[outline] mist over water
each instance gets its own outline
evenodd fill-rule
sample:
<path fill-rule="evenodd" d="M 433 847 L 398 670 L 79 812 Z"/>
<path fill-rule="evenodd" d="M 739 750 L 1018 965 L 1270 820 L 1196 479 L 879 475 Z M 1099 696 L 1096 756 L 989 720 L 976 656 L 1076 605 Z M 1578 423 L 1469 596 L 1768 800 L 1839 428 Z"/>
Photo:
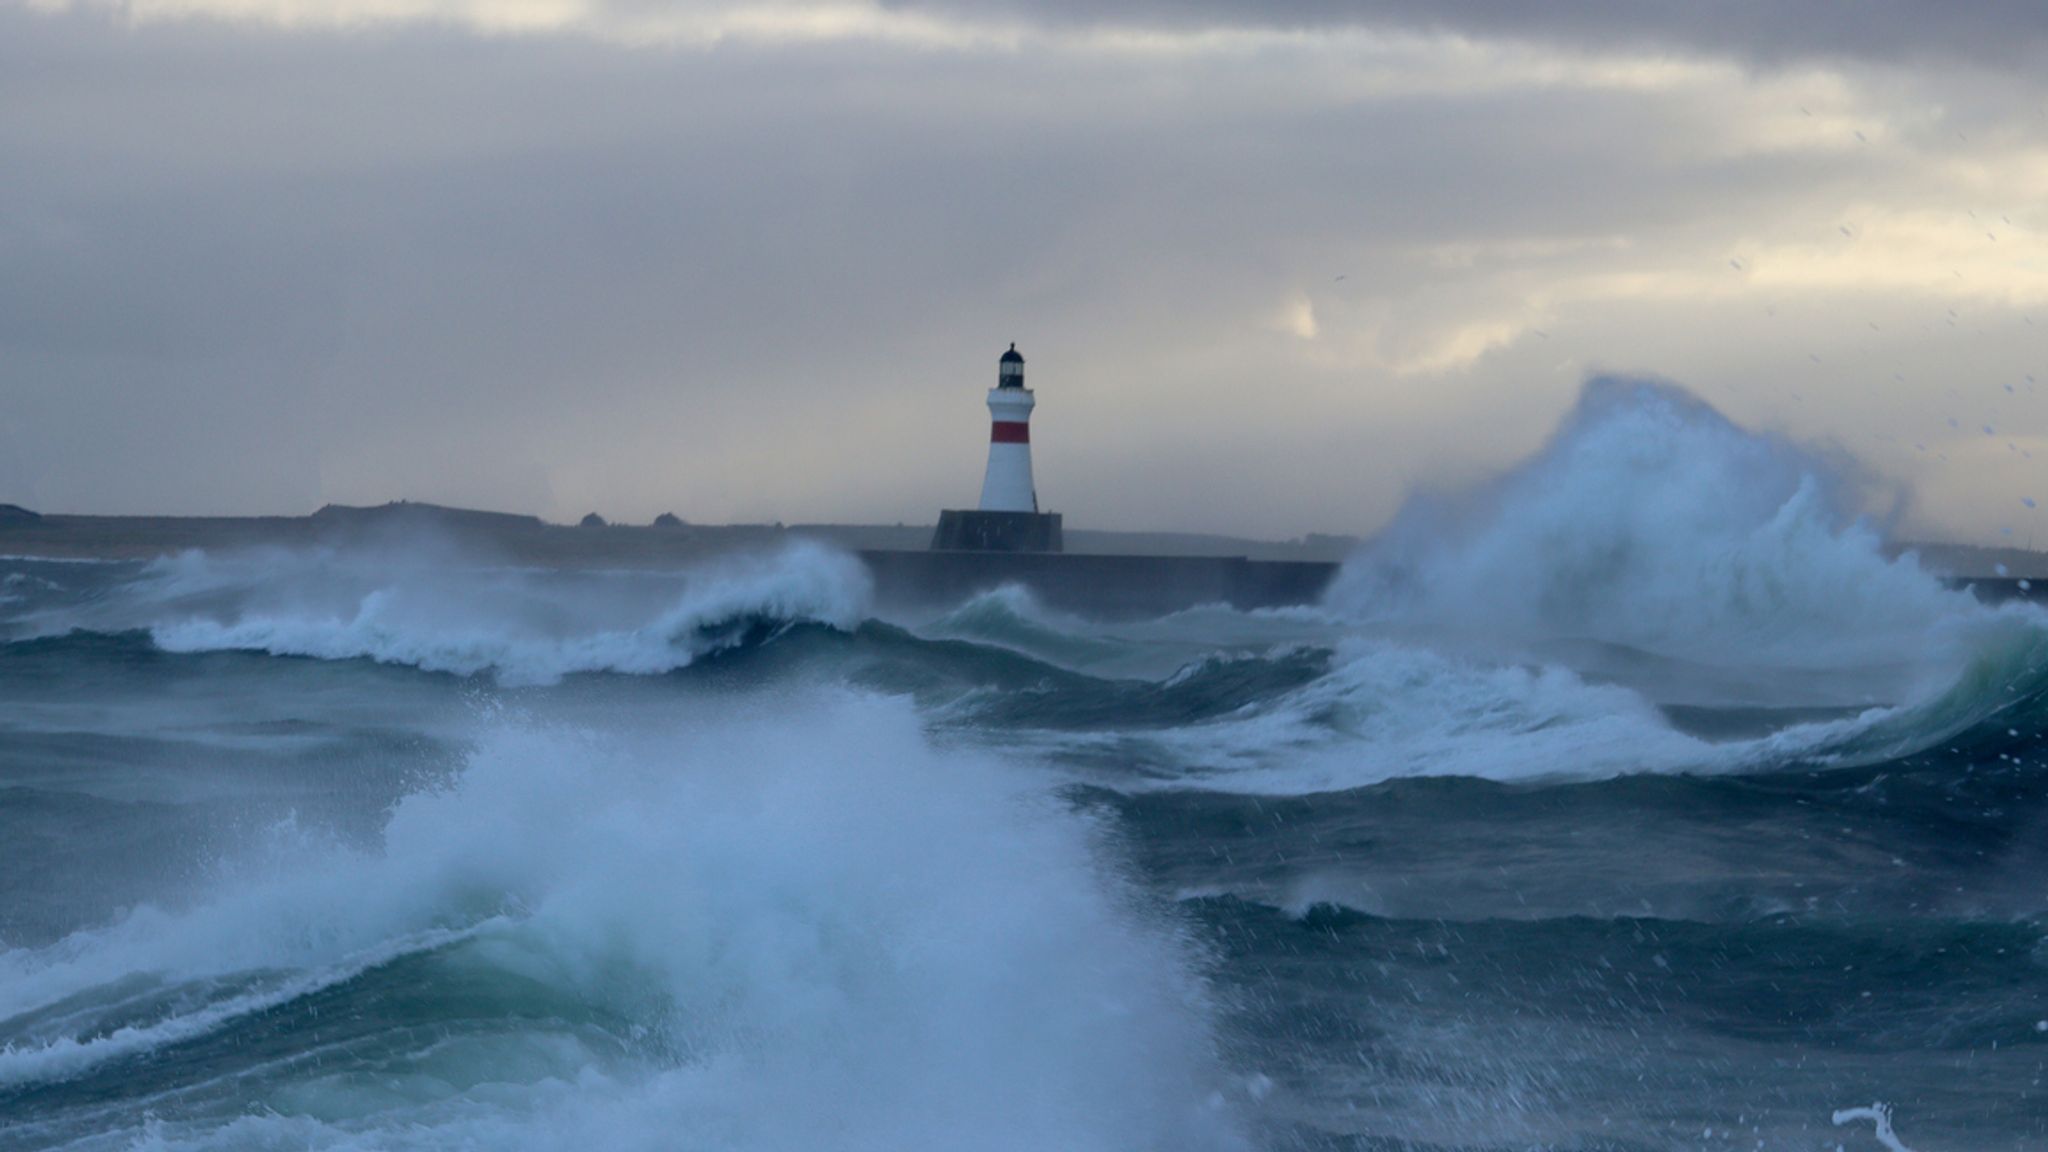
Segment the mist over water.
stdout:
<path fill-rule="evenodd" d="M 1351 614 L 1434 635 L 1465 636 L 1493 643 L 1593 642 L 1704 664 L 1825 671 L 1968 655 L 1970 626 L 1985 616 L 1967 594 L 1945 588 L 1910 555 L 1887 558 L 1875 527 L 1858 517 L 1858 495 L 1829 462 L 1793 444 L 1743 430 L 1684 391 L 1664 384 L 1605 378 L 1594 380 L 1545 448 L 1515 470 L 1471 492 L 1413 502 L 1382 536 L 1347 566 L 1330 602 Z"/>
<path fill-rule="evenodd" d="M 1016 587 L 885 619 L 856 558 L 807 545 L 668 573 L 517 570 L 424 541 L 365 550 L 181 555 L 145 565 L 0 561 L 0 1145 L 25 1148 L 1031 1148 L 1512 1149 L 1876 1148 L 1872 1126 L 1835 1128 L 1834 1111 L 1882 1100 L 1912 1148 L 2024 1149 L 2048 1142 L 2048 804 L 2042 730 L 2048 630 L 2031 606 L 1988 607 L 1885 548 L 1840 471 L 1800 446 L 1745 431 L 1672 386 L 1600 380 L 1536 457 L 1478 490 L 1420 500 L 1344 568 L 1323 605 L 1247 614 L 1216 606 L 1117 624 L 1047 610 Z"/>

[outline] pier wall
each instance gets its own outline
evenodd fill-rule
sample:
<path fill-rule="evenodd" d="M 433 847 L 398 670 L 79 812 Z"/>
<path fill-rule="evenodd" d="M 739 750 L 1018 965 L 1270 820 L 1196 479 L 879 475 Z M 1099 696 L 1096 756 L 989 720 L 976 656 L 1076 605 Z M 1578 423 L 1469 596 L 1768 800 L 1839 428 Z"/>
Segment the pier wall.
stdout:
<path fill-rule="evenodd" d="M 1024 586 L 1047 606 L 1098 616 L 1156 615 L 1205 604 L 1226 604 L 1243 610 L 1315 603 L 1337 573 L 1337 564 L 1301 561 L 1256 561 L 1241 557 L 1203 557 L 866 550 L 858 554 L 874 576 L 878 601 L 888 606 L 957 603 L 969 596 L 1008 584 Z"/>

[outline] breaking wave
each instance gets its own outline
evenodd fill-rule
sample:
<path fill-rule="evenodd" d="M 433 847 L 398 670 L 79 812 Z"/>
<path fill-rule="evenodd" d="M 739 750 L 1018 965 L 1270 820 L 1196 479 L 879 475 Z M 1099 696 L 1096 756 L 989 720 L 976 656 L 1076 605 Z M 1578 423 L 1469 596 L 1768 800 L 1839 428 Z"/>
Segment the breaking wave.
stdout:
<path fill-rule="evenodd" d="M 1864 763 L 1913 754 L 1980 725 L 2035 712 L 2048 685 L 2048 621 L 2031 605 L 1986 606 L 1922 569 L 1911 555 L 1888 557 L 1876 530 L 1853 513 L 1850 490 L 1829 461 L 1777 438 L 1745 431 L 1677 388 L 1639 381 L 1595 380 L 1545 450 L 1507 474 L 1467 494 L 1414 500 L 1389 530 L 1346 564 L 1326 598 L 1328 671 L 1166 731 L 1059 733 L 1048 746 L 1096 764 L 1175 764 L 1182 771 L 1141 773 L 1142 785 L 1288 794 L 1350 789 L 1410 775 L 1468 776 L 1505 781 L 1599 779 L 1639 772 L 1729 772 Z M 1736 738 L 1706 735 L 1673 722 L 1673 707 L 1748 714 L 1765 731 Z"/>
<path fill-rule="evenodd" d="M 1732 739 L 1703 735 L 1674 722 L 1672 714 L 1629 686 L 1590 681 L 1564 666 L 1476 662 L 1414 647 L 1360 639 L 1340 645 L 1326 672 L 1302 684 L 1212 716 L 1179 715 L 1179 725 L 1107 731 L 1047 730 L 1041 742 L 1048 751 L 1099 770 L 1088 779 L 1117 788 L 1194 789 L 1267 795 L 1303 795 L 1361 788 L 1400 778 L 1457 776 L 1511 783 L 1592 781 L 1639 773 L 1745 773 L 1872 764 L 1916 754 L 1978 729 L 2041 725 L 2048 688 L 2048 634 L 2033 632 L 1979 656 L 1946 690 L 1911 704 L 1828 710 L 1826 719 L 1807 719 L 1808 710 L 1758 712 L 1752 725 L 1765 731 Z M 1300 666 L 1283 657 L 1262 678 L 1277 679 Z"/>
<path fill-rule="evenodd" d="M 103 603 L 41 622 L 45 631 L 64 626 L 101 630 L 144 629 L 161 650 L 183 653 L 236 650 L 325 659 L 367 659 L 462 675 L 492 673 L 502 684 L 547 684 L 576 673 L 658 674 L 683 667 L 703 655 L 805 621 L 851 630 L 866 616 L 871 578 L 851 555 L 807 542 L 765 554 L 721 558 L 682 573 L 574 572 L 488 567 L 428 552 L 367 553 L 336 550 L 265 550 L 219 555 L 194 551 L 157 561 Z"/>
<path fill-rule="evenodd" d="M 1857 490 L 1832 462 L 1780 438 L 1745 430 L 1675 386 L 1601 378 L 1589 383 L 1577 406 L 1538 455 L 1492 482 L 1457 496 L 1413 500 L 1384 534 L 1345 565 L 1327 601 L 1355 618 L 1449 641 L 1504 645 L 1563 640 L 1597 641 L 1712 665 L 1823 670 L 1932 660 L 1951 676 L 1989 632 L 2039 621 L 2038 613 L 1994 613 L 1922 569 L 1911 554 L 1888 558 L 1876 528 L 1856 514 Z"/>
<path fill-rule="evenodd" d="M 38 1093 L 45 1106 L 35 1136 L 54 1143 L 107 1123 L 90 1102 L 116 1081 L 139 1099 L 178 1097 L 178 1124 L 129 1115 L 116 1128 L 147 1146 L 485 1147 L 999 1149 L 1239 1148 L 1218 1074 L 1197 958 L 1165 907 L 1146 904 L 1121 880 L 1095 823 L 1026 794 L 977 757 L 935 753 L 903 704 L 833 693 L 788 706 L 619 734 L 497 724 L 451 785 L 404 798 L 374 849 L 349 848 L 286 826 L 266 856 L 229 873 L 212 896 L 186 909 L 145 909 L 42 949 L 0 952 L 0 1112 L 12 1094 Z M 66 1092 L 87 1103 L 74 1114 L 48 1104 Z M 377 1067 L 375 1076 L 322 1070 Z"/>

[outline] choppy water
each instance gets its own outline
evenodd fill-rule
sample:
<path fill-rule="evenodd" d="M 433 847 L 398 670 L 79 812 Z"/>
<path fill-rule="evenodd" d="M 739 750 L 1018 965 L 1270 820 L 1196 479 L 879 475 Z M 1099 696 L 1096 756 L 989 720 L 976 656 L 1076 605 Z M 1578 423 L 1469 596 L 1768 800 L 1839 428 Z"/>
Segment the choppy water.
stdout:
<path fill-rule="evenodd" d="M 2048 1147 L 2048 627 L 2032 607 L 1989 608 L 1882 554 L 1816 462 L 1661 389 L 1596 388 L 1544 455 L 1486 490 L 1416 505 L 1317 608 L 1250 615 L 1214 608 L 1113 626 L 1045 611 L 1014 589 L 910 617 L 878 618 L 857 561 L 807 547 L 673 574 L 528 572 L 441 551 L 188 555 L 145 565 L 0 561 L 0 1145 L 8 1148 L 1313 1149 L 1878 1149 L 1870 1123 L 1831 1124 L 1835 1110 L 1887 1101 L 1899 1139 L 1920 1152 Z"/>

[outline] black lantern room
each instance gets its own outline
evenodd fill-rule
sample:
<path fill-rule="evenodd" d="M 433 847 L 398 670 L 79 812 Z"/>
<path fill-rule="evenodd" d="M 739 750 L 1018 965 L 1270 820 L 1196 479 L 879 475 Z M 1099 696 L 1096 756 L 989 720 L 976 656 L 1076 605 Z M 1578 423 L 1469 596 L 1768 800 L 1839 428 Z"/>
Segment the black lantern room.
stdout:
<path fill-rule="evenodd" d="M 999 388 L 1022 388 L 1024 384 L 1024 360 L 1013 342 L 1008 351 L 1001 356 L 999 363 Z"/>

